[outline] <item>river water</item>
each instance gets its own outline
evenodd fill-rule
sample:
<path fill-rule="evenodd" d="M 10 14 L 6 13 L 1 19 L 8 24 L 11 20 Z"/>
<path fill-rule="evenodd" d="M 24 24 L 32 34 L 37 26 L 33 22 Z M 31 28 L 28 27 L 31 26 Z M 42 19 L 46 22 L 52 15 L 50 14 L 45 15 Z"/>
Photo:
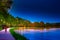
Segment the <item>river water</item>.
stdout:
<path fill-rule="evenodd" d="M 33 31 L 35 30 L 25 31 L 21 31 L 19 32 L 18 30 L 19 33 L 27 38 L 27 39 L 32 40 L 60 40 L 60 29 L 50 29 L 48 30 L 38 31 L 40 30 L 36 31 L 37 30 Z M 16 31 L 16 32 L 17 32 L 17 31 Z"/>

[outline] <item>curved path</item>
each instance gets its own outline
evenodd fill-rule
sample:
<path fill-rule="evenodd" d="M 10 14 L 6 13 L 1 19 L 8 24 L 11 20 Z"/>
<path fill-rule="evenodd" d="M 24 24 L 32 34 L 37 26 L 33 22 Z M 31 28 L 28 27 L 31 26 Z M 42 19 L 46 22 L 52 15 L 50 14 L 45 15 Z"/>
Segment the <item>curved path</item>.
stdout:
<path fill-rule="evenodd" d="M 0 31 L 0 40 L 15 40 L 12 35 L 11 35 L 9 31 L 11 29 L 9 28 L 8 28 L 6 33 L 5 30 L 5 29 Z"/>

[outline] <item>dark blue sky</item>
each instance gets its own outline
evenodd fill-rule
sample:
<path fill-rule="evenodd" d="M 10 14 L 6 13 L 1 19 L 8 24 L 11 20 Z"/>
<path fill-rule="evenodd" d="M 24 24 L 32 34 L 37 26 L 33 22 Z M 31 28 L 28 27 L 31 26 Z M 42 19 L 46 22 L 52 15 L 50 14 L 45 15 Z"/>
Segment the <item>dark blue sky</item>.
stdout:
<path fill-rule="evenodd" d="M 60 22 L 60 1 L 58 0 L 14 0 L 12 7 L 12 9 L 10 9 L 10 14 L 11 14 L 16 17 L 17 16 L 31 21 L 32 22 L 36 22 L 34 21 L 41 22 L 39 21 L 50 22 Z"/>

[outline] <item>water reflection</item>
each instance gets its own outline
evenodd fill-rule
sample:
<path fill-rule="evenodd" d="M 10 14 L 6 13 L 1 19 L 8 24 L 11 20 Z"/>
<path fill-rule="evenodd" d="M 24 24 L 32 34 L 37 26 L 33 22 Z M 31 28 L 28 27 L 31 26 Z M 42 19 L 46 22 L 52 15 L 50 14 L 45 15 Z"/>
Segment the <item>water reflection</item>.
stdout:
<path fill-rule="evenodd" d="M 18 33 L 20 33 L 26 37 L 27 38 L 31 40 L 60 40 L 60 29 L 59 28 L 55 29 L 57 28 L 51 28 L 53 29 L 49 29 L 39 30 L 33 30 L 27 31 L 25 30 L 21 32 Z"/>

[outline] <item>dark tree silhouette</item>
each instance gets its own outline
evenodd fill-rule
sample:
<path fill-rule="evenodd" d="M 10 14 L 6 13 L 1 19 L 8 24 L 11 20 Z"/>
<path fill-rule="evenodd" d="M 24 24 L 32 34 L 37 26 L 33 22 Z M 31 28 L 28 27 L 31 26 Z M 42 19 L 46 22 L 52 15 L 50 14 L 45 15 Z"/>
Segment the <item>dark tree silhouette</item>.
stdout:
<path fill-rule="evenodd" d="M 4 11 L 5 9 L 5 11 L 9 9 L 10 9 L 11 6 L 13 2 L 13 0 L 0 0 L 0 10 Z"/>

